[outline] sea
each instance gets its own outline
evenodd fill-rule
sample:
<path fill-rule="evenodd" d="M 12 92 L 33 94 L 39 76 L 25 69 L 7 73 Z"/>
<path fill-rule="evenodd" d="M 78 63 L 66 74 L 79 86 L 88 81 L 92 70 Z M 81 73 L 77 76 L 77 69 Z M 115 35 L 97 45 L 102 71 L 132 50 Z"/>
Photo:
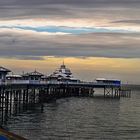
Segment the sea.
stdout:
<path fill-rule="evenodd" d="M 132 91 L 131 98 L 111 99 L 98 98 L 86 97 L 72 97 L 68 98 L 58 99 L 49 103 L 44 103 L 44 109 L 42 112 L 39 105 L 33 109 L 23 112 L 16 116 L 14 116 L 8 120 L 6 127 L 8 130 L 26 138 L 29 140 L 140 140 L 140 90 L 138 91 Z"/>

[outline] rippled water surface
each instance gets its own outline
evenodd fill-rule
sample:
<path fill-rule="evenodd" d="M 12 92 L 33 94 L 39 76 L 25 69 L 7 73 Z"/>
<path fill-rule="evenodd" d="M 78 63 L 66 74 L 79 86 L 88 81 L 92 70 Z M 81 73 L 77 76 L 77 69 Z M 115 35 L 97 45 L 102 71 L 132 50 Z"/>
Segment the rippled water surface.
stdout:
<path fill-rule="evenodd" d="M 118 100 L 90 98 L 83 97 L 79 98 L 68 98 L 60 99 L 55 102 L 45 104 L 44 111 L 42 114 L 38 106 L 35 110 L 26 112 L 9 120 L 7 126 L 9 130 L 13 132 L 31 140 L 101 140 L 129 140 L 127 139 L 134 140 L 140 140 L 140 92 L 133 93 L 131 98 L 122 98 Z"/>

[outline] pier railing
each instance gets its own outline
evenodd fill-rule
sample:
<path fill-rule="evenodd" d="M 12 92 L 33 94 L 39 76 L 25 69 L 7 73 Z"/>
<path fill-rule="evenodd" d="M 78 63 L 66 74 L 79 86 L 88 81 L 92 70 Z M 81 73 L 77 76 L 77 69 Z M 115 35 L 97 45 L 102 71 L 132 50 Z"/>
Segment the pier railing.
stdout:
<path fill-rule="evenodd" d="M 32 80 L 8 80 L 4 82 L 0 81 L 0 85 L 12 85 L 16 84 L 20 85 L 25 84 L 31 85 L 30 84 L 34 85 L 32 84 L 37 85 L 35 84 L 40 85 L 49 85 L 47 84 L 52 85 L 50 84 L 54 85 L 58 85 L 62 84 L 67 85 L 77 85 L 81 86 L 79 85 L 84 86 L 102 86 L 100 87 L 105 86 L 121 86 L 120 84 L 106 83 L 91 82 L 71 82 L 73 81 L 69 82 L 65 81 L 66 82 L 60 81 L 46 81 Z"/>

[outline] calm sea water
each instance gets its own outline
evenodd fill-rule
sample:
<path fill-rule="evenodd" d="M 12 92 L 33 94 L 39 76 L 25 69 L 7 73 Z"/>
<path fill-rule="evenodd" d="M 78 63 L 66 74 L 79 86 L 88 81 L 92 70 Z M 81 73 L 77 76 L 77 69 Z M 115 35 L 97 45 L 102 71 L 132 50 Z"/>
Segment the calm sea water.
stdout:
<path fill-rule="evenodd" d="M 131 98 L 122 98 L 119 100 L 104 99 L 88 98 L 73 98 L 75 97 L 70 98 L 60 99 L 55 102 L 45 104 L 44 111 L 42 114 L 38 106 L 34 111 L 28 111 L 20 115 L 13 118 L 8 122 L 7 127 L 9 130 L 13 132 L 31 140 L 130 140 L 140 140 L 140 91 L 138 92 L 133 92 Z"/>

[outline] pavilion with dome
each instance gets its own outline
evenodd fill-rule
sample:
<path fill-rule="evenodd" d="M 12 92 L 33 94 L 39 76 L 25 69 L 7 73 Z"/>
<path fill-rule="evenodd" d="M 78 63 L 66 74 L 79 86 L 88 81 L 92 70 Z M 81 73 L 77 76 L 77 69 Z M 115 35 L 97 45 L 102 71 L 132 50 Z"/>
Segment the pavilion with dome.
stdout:
<path fill-rule="evenodd" d="M 71 70 L 65 66 L 64 61 L 63 64 L 59 67 L 61 68 L 56 69 L 51 75 L 49 75 L 47 79 L 49 80 L 47 81 L 56 81 L 71 82 L 77 82 L 81 81 L 73 77 Z"/>

